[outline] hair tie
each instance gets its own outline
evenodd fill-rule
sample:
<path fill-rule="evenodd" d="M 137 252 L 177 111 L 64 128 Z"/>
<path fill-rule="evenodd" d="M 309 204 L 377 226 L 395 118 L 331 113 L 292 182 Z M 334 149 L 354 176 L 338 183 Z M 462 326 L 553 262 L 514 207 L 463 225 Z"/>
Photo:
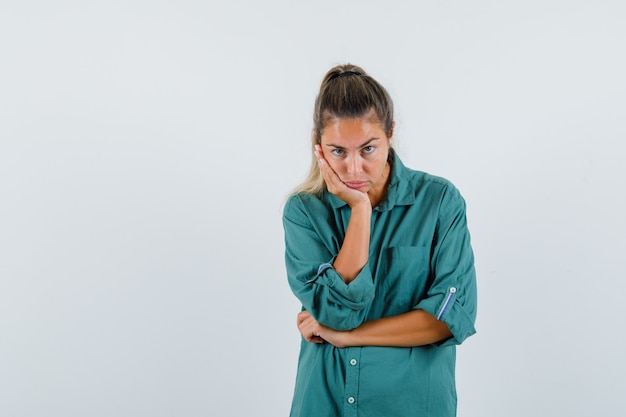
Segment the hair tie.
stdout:
<path fill-rule="evenodd" d="M 362 75 L 360 72 L 356 71 L 352 71 L 348 70 L 350 71 L 345 71 L 340 73 L 334 74 L 327 80 L 329 81 L 334 80 L 334 79 L 345 76 L 358 75 L 358 76 Z"/>

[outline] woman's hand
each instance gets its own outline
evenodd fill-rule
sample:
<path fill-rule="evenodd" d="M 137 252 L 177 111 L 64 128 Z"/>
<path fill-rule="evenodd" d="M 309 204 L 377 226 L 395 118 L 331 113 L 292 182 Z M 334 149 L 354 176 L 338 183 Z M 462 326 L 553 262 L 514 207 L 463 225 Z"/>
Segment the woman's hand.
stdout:
<path fill-rule="evenodd" d="M 315 152 L 319 162 L 320 171 L 326 183 L 328 191 L 347 203 L 351 209 L 351 215 L 342 246 L 333 264 L 334 268 L 347 284 L 354 280 L 368 261 L 372 207 L 371 202 L 367 193 L 351 188 L 344 184 L 325 158 L 320 145 L 315 145 Z M 328 338 L 326 340 L 332 343 Z"/>
<path fill-rule="evenodd" d="M 342 348 L 350 346 L 375 346 L 408 347 L 422 346 L 439 342 L 447 339 L 453 336 L 447 325 L 423 310 L 413 310 L 399 315 L 367 321 L 360 326 L 350 331 L 338 331 L 318 323 L 307 311 L 303 311 L 298 314 L 297 322 L 298 328 L 302 335 L 308 342 L 317 343 L 327 342 L 337 347 Z"/>
<path fill-rule="evenodd" d="M 319 323 L 312 317 L 308 311 L 301 311 L 297 317 L 297 325 L 300 332 L 307 342 L 316 343 L 322 343 L 327 342 L 339 348 L 346 347 L 346 340 L 347 332 L 343 332 L 332 329 Z"/>
<path fill-rule="evenodd" d="M 320 145 L 315 145 L 315 153 L 319 163 L 320 171 L 327 187 L 328 191 L 347 203 L 352 208 L 361 204 L 371 207 L 371 203 L 367 193 L 348 187 L 339 177 L 329 164 L 327 160 L 325 159 Z"/>

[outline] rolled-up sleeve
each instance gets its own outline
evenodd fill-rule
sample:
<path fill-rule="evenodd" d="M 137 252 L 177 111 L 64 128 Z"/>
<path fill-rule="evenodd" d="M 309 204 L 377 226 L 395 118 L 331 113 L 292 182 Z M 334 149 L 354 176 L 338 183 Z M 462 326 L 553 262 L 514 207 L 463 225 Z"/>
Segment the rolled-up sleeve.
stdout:
<path fill-rule="evenodd" d="M 339 249 L 338 244 L 323 238 L 319 225 L 314 224 L 297 197 L 292 197 L 285 206 L 283 214 L 283 225 L 285 233 L 285 256 L 288 279 L 291 289 L 307 311 L 319 322 L 336 330 L 349 330 L 357 327 L 364 322 L 375 294 L 375 290 L 371 272 L 367 264 L 348 285 L 332 266 Z"/>
<path fill-rule="evenodd" d="M 460 344 L 468 337 L 476 333 L 475 324 L 477 308 L 477 292 L 473 253 L 470 242 L 470 235 L 467 225 L 464 201 L 456 189 L 452 189 L 444 196 L 438 221 L 433 254 L 431 258 L 431 271 L 433 271 L 433 281 L 427 292 L 427 296 L 418 303 L 414 308 L 426 311 L 447 325 L 452 333 L 452 337 L 440 343 L 440 346 Z"/>

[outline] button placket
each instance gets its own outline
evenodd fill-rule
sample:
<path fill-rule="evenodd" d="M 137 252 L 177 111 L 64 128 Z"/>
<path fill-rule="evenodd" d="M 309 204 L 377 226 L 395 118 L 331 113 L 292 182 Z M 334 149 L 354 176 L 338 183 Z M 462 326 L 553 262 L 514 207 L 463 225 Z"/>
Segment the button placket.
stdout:
<path fill-rule="evenodd" d="M 345 354 L 344 359 L 346 362 L 345 395 L 344 411 L 343 415 L 346 417 L 356 417 L 358 410 L 358 395 L 360 371 L 360 361 L 361 347 L 351 347 L 344 350 Z"/>

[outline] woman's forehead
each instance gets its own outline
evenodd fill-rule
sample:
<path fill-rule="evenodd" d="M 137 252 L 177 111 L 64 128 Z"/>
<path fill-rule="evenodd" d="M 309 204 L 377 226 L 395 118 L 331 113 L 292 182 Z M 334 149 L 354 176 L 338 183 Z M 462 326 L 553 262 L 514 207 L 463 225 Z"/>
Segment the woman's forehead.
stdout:
<path fill-rule="evenodd" d="M 386 135 L 380 124 L 363 117 L 364 118 L 338 118 L 333 122 L 326 126 L 322 134 L 322 140 L 325 144 L 343 147 L 357 147 L 362 146 L 368 142 L 377 140 L 386 139 Z"/>

